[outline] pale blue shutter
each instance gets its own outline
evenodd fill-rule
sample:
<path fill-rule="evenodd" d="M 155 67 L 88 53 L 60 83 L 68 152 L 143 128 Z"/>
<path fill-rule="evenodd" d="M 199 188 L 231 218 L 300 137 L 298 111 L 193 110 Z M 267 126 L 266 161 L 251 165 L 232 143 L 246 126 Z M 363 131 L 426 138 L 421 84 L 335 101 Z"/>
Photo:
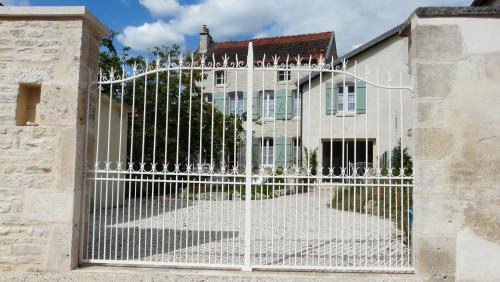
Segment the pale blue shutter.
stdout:
<path fill-rule="evenodd" d="M 293 147 L 292 138 L 287 138 L 286 141 L 286 151 L 287 149 L 286 158 L 287 166 L 290 167 L 293 163 Z"/>
<path fill-rule="evenodd" d="M 281 89 L 278 89 L 275 94 L 276 107 L 275 111 L 276 115 L 276 119 L 281 119 L 281 120 L 285 119 L 285 94 L 286 96 L 285 90 Z"/>
<path fill-rule="evenodd" d="M 274 147 L 276 159 L 275 158 L 275 163 L 276 167 L 283 167 L 285 158 L 284 147 L 286 143 L 285 142 L 285 138 L 284 136 L 280 136 L 275 139 Z"/>
<path fill-rule="evenodd" d="M 214 107 L 218 110 L 222 112 L 223 112 L 224 108 L 224 93 L 222 92 L 215 92 L 213 96 L 213 99 Z"/>
<path fill-rule="evenodd" d="M 287 101 L 286 101 L 284 105 L 286 113 L 286 119 L 292 119 L 293 117 L 293 96 L 296 91 L 297 90 L 288 90 L 287 94 L 285 91 Z"/>
<path fill-rule="evenodd" d="M 254 167 L 258 167 L 260 162 L 261 144 L 261 140 L 260 140 L 254 136 L 252 136 L 252 164 Z"/>
<path fill-rule="evenodd" d="M 358 80 L 357 82 L 356 97 L 356 109 L 357 113 L 366 113 L 366 82 L 361 80 Z"/>
<path fill-rule="evenodd" d="M 258 92 L 254 92 L 253 94 L 252 101 L 252 119 L 255 120 L 259 119 L 260 115 L 261 117 L 260 107 L 261 109 L 260 104 L 259 94 Z"/>

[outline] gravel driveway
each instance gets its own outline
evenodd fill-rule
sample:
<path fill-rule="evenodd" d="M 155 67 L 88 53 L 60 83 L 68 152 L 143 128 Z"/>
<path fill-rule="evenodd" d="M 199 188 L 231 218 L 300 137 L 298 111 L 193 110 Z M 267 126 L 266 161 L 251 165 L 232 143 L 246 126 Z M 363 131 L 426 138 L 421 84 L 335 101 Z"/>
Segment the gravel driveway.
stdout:
<path fill-rule="evenodd" d="M 124 205 L 119 208 L 98 210 L 95 214 L 90 214 L 90 225 L 87 236 L 96 240 L 89 240 L 86 259 L 143 261 L 159 264 L 195 263 L 242 266 L 244 261 L 244 219 L 245 201 L 241 199 L 230 199 L 222 193 L 217 197 L 203 197 L 209 200 L 174 199 L 161 196 L 143 197 L 142 201 L 135 199 L 125 200 Z M 389 220 L 375 216 L 337 210 L 329 207 L 334 191 L 327 189 L 313 189 L 308 192 L 282 196 L 272 199 L 252 200 L 251 259 L 253 267 L 282 267 L 297 266 L 321 268 L 364 267 L 408 267 L 411 256 L 400 231 Z M 97 228 L 93 229 L 94 215 Z"/>

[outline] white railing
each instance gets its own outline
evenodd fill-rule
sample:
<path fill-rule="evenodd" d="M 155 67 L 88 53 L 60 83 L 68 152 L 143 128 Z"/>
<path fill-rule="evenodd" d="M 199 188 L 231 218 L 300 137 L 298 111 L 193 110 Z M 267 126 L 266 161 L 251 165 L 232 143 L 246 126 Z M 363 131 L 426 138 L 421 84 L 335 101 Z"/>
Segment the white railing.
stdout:
<path fill-rule="evenodd" d="M 343 61 L 340 67 L 332 64 L 333 60 L 294 57 L 254 60 L 250 43 L 245 63 L 235 58 L 176 57 L 158 58 L 153 64 L 135 65 L 105 74 L 101 72 L 96 91 L 90 90 L 87 128 L 86 162 L 81 257 L 83 263 L 221 268 L 345 271 L 384 271 L 407 272 L 413 269 L 411 246 L 413 181 L 411 159 L 411 114 L 404 110 L 411 105 L 411 87 L 403 84 L 404 75 L 400 74 L 398 85 L 393 85 L 391 75 L 385 82 L 380 79 L 378 68 L 372 80 L 367 66 L 362 76 L 356 72 L 358 65 Z M 291 81 L 278 81 L 277 71 L 291 71 Z M 228 105 L 230 94 L 243 92 L 244 103 L 238 103 L 238 93 Z M 221 70 L 225 84 L 216 85 L 215 76 Z"/>

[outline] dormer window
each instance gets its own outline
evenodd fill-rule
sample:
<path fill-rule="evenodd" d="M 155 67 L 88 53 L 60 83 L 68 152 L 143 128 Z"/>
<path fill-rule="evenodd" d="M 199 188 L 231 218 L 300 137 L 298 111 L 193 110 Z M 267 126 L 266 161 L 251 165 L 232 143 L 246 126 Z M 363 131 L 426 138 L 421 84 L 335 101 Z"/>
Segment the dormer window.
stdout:
<path fill-rule="evenodd" d="M 278 82 L 285 81 L 290 81 L 291 79 L 291 71 L 287 70 L 288 71 L 278 71 Z"/>
<path fill-rule="evenodd" d="M 215 85 L 224 85 L 225 83 L 225 71 L 223 70 L 219 71 L 216 71 L 215 74 Z"/>

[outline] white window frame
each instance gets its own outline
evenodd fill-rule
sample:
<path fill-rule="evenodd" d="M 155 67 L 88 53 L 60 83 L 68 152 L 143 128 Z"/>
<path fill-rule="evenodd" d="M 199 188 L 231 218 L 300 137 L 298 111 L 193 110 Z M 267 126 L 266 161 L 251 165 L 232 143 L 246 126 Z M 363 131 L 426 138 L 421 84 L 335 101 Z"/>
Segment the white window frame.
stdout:
<path fill-rule="evenodd" d="M 225 81 L 226 75 L 224 70 L 218 70 L 220 71 L 215 71 L 214 76 L 215 76 L 214 81 L 215 81 L 215 85 L 224 85 L 225 83 Z"/>
<path fill-rule="evenodd" d="M 237 115 L 241 115 L 245 112 L 243 92 L 239 91 L 237 92 L 230 92 L 228 96 L 228 102 L 227 100 L 228 105 L 227 109 L 229 114 L 234 114 L 235 112 L 235 106 L 236 108 L 236 113 Z"/>
<path fill-rule="evenodd" d="M 274 154 L 273 156 L 274 150 L 274 143 L 273 138 L 266 138 L 262 139 L 261 139 L 261 147 L 262 145 L 265 147 L 261 148 L 261 152 L 263 152 L 262 159 L 262 165 L 269 166 L 273 165 L 273 160 Z M 262 140 L 263 140 L 263 144 L 262 141 Z"/>
<path fill-rule="evenodd" d="M 350 114 L 355 112 L 356 101 L 355 98 L 356 92 L 354 84 L 349 83 L 349 84 L 346 83 L 345 85 L 348 91 L 346 94 L 345 91 L 344 85 L 339 85 L 338 88 L 339 90 L 337 96 L 337 114 L 342 113 L 344 113 L 344 109 L 344 105 L 348 105 L 347 111 L 345 111 L 345 113 L 349 113 Z M 350 109 L 350 106 L 352 106 L 352 109 Z M 351 98 L 351 101 L 348 99 Z"/>
<path fill-rule="evenodd" d="M 293 116 L 297 118 L 300 118 L 301 114 L 301 97 L 299 91 L 296 91 L 293 98 Z"/>
<path fill-rule="evenodd" d="M 291 81 L 291 70 L 281 70 L 277 72 L 277 78 L 278 82 L 284 82 Z"/>
<path fill-rule="evenodd" d="M 263 117 L 266 118 L 274 118 L 275 110 L 275 98 L 274 91 L 270 90 L 267 90 L 262 92 L 263 106 Z"/>

